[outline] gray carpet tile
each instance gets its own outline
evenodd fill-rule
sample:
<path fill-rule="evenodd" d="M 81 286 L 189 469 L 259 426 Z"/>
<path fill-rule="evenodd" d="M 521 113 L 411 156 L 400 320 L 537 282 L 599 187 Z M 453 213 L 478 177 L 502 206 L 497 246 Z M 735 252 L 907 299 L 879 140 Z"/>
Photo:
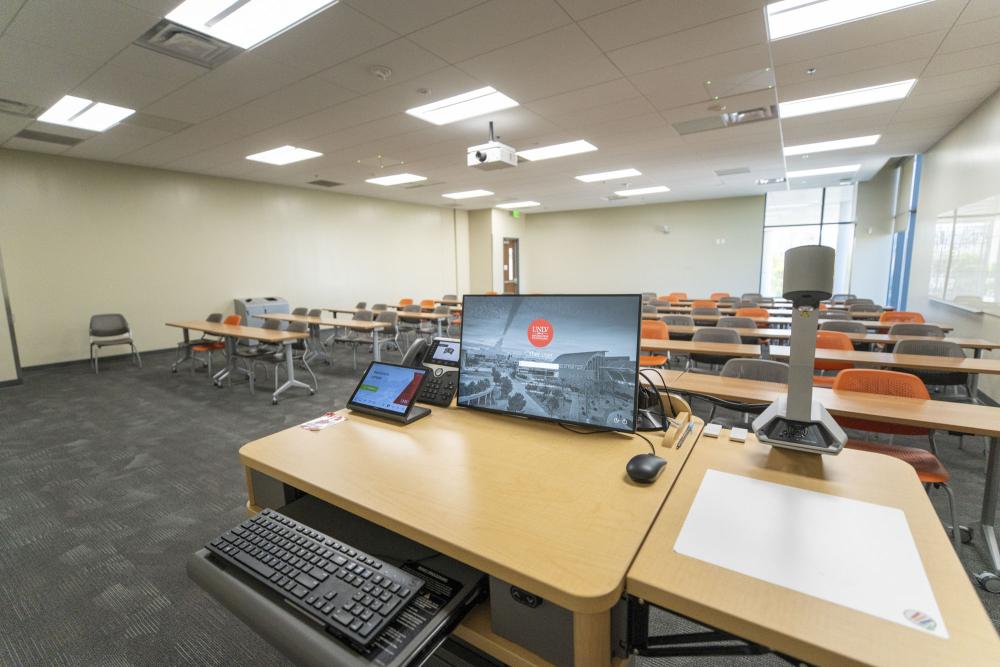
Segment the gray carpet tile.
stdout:
<path fill-rule="evenodd" d="M 26 370 L 24 386 L 0 389 L 0 635 L 0 666 L 287 665 L 286 660 L 188 580 L 183 567 L 187 556 L 212 537 L 245 518 L 245 481 L 236 453 L 243 443 L 343 406 L 361 371 L 353 369 L 349 350 L 338 350 L 336 365 L 315 367 L 320 387 L 315 397 L 294 389 L 275 407 L 265 381 L 253 397 L 242 380 L 223 390 L 212 387 L 203 371 L 169 373 L 173 353 L 146 354 L 142 370 L 123 359 L 106 360 L 98 377 L 84 364 Z M 975 522 L 983 487 L 983 439 L 968 438 L 963 452 L 953 436 L 941 439 L 942 457 L 952 472 L 962 521 Z M 642 660 L 652 664 L 785 664 L 772 657 Z M 691 625 L 672 615 L 654 611 L 651 632 L 685 631 Z M 971 571 L 985 566 L 980 537 L 962 550 L 962 560 Z M 1000 627 L 1000 596 L 980 594 L 995 623 Z M 943 510 L 944 495 L 933 493 L 934 504 Z M 358 363 L 362 369 L 371 356 L 361 352 Z"/>

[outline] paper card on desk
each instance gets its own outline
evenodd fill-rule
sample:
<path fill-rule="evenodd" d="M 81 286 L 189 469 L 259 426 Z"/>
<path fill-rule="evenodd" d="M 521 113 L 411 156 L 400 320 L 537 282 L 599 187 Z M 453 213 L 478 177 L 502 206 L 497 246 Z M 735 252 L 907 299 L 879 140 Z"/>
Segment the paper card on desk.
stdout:
<path fill-rule="evenodd" d="M 943 638 L 949 637 L 903 511 L 899 509 L 788 486 L 709 469 L 705 475 L 673 548 L 677 553 Z"/>
<path fill-rule="evenodd" d="M 322 416 L 304 423 L 300 425 L 302 428 L 313 431 L 317 431 L 322 430 L 331 425 L 344 421 L 347 417 L 333 412 L 327 412 Z"/>

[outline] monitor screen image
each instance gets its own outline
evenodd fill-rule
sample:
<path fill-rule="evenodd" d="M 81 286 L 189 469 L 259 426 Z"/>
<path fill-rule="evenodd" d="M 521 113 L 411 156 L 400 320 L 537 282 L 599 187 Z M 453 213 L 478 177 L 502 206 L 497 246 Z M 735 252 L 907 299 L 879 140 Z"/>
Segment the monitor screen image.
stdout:
<path fill-rule="evenodd" d="M 458 402 L 460 406 L 629 432 L 635 429 L 641 297 L 637 295 L 513 295 L 509 296 L 465 296 L 463 307 Z"/>
<path fill-rule="evenodd" d="M 413 402 L 425 370 L 396 366 L 375 362 L 359 384 L 350 402 L 403 415 Z"/>

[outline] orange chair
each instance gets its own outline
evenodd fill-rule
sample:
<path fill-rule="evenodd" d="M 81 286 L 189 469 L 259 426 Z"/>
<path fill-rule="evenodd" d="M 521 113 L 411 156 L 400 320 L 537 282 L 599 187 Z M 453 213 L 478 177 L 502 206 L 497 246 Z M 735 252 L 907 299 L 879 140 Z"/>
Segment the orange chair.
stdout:
<path fill-rule="evenodd" d="M 958 521 L 954 496 L 949 486 L 950 474 L 937 457 L 933 431 L 929 429 L 905 425 L 841 417 L 836 420 L 842 427 L 892 435 L 927 436 L 931 448 L 931 452 L 915 447 L 886 443 L 849 439 L 845 448 L 878 453 L 896 458 L 912 466 L 922 484 L 943 487 L 948 497 L 953 530 L 952 537 L 956 550 L 960 549 L 962 530 Z M 832 387 L 836 391 L 846 391 L 929 400 L 929 393 L 921 378 L 908 373 L 873 369 L 847 369 L 838 373 Z"/>
<path fill-rule="evenodd" d="M 662 320 L 643 320 L 641 324 L 641 338 L 646 339 L 669 340 L 669 334 L 667 326 Z M 669 360 L 667 356 L 659 355 L 640 355 L 639 360 L 640 366 L 661 367 L 666 365 Z"/>
<path fill-rule="evenodd" d="M 714 300 L 695 300 L 691 303 L 692 308 L 712 308 L 717 307 L 718 303 Z"/>
<path fill-rule="evenodd" d="M 436 305 L 435 301 L 431 299 L 425 299 L 420 301 L 420 305 L 422 310 L 427 312 L 431 312 L 435 309 Z"/>
<path fill-rule="evenodd" d="M 689 298 L 686 292 L 672 292 L 667 296 L 676 296 L 676 297 L 681 300 L 685 300 Z"/>
<path fill-rule="evenodd" d="M 403 307 L 408 305 L 412 305 L 415 301 L 411 298 L 401 298 L 398 303 L 399 307 Z"/>
<path fill-rule="evenodd" d="M 228 316 L 223 320 L 223 324 L 228 325 L 240 325 L 242 320 L 240 315 L 233 314 Z"/>
<path fill-rule="evenodd" d="M 670 303 L 675 304 L 681 301 L 683 297 L 679 295 L 675 294 L 671 294 L 669 295 L 657 297 L 659 301 L 665 301 Z"/>
<path fill-rule="evenodd" d="M 882 323 L 913 323 L 924 324 L 925 320 L 921 313 L 913 311 L 886 311 L 881 313 L 879 321 Z"/>
<path fill-rule="evenodd" d="M 710 294 L 710 300 L 717 301 L 723 298 L 726 298 L 732 296 L 727 292 L 714 292 Z"/>
<path fill-rule="evenodd" d="M 495 291 L 488 291 L 483 294 L 490 296 L 494 296 L 497 295 L 497 292 Z"/>
<path fill-rule="evenodd" d="M 837 350 L 854 351 L 853 343 L 848 335 L 842 332 L 829 330 L 821 330 L 816 332 L 816 348 Z M 838 371 L 853 368 L 853 364 L 849 362 L 818 360 L 814 361 L 814 369 L 821 371 Z M 836 376 L 821 375 L 813 375 L 814 386 L 829 387 L 833 385 Z"/>
<path fill-rule="evenodd" d="M 754 319 L 769 318 L 769 311 L 764 308 L 754 307 L 747 307 L 745 308 L 738 308 L 735 312 L 735 316 L 740 317 L 749 317 Z"/>

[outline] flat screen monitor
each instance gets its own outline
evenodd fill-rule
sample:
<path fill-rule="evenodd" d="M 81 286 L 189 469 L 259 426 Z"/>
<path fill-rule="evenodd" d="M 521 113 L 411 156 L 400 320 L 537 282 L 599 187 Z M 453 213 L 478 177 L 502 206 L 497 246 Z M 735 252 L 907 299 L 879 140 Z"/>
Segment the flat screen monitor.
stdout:
<path fill-rule="evenodd" d="M 641 295 L 530 295 L 466 296 L 463 302 L 459 376 L 458 406 L 613 430 L 634 432 L 637 406 L 637 382 L 641 319 Z"/>

